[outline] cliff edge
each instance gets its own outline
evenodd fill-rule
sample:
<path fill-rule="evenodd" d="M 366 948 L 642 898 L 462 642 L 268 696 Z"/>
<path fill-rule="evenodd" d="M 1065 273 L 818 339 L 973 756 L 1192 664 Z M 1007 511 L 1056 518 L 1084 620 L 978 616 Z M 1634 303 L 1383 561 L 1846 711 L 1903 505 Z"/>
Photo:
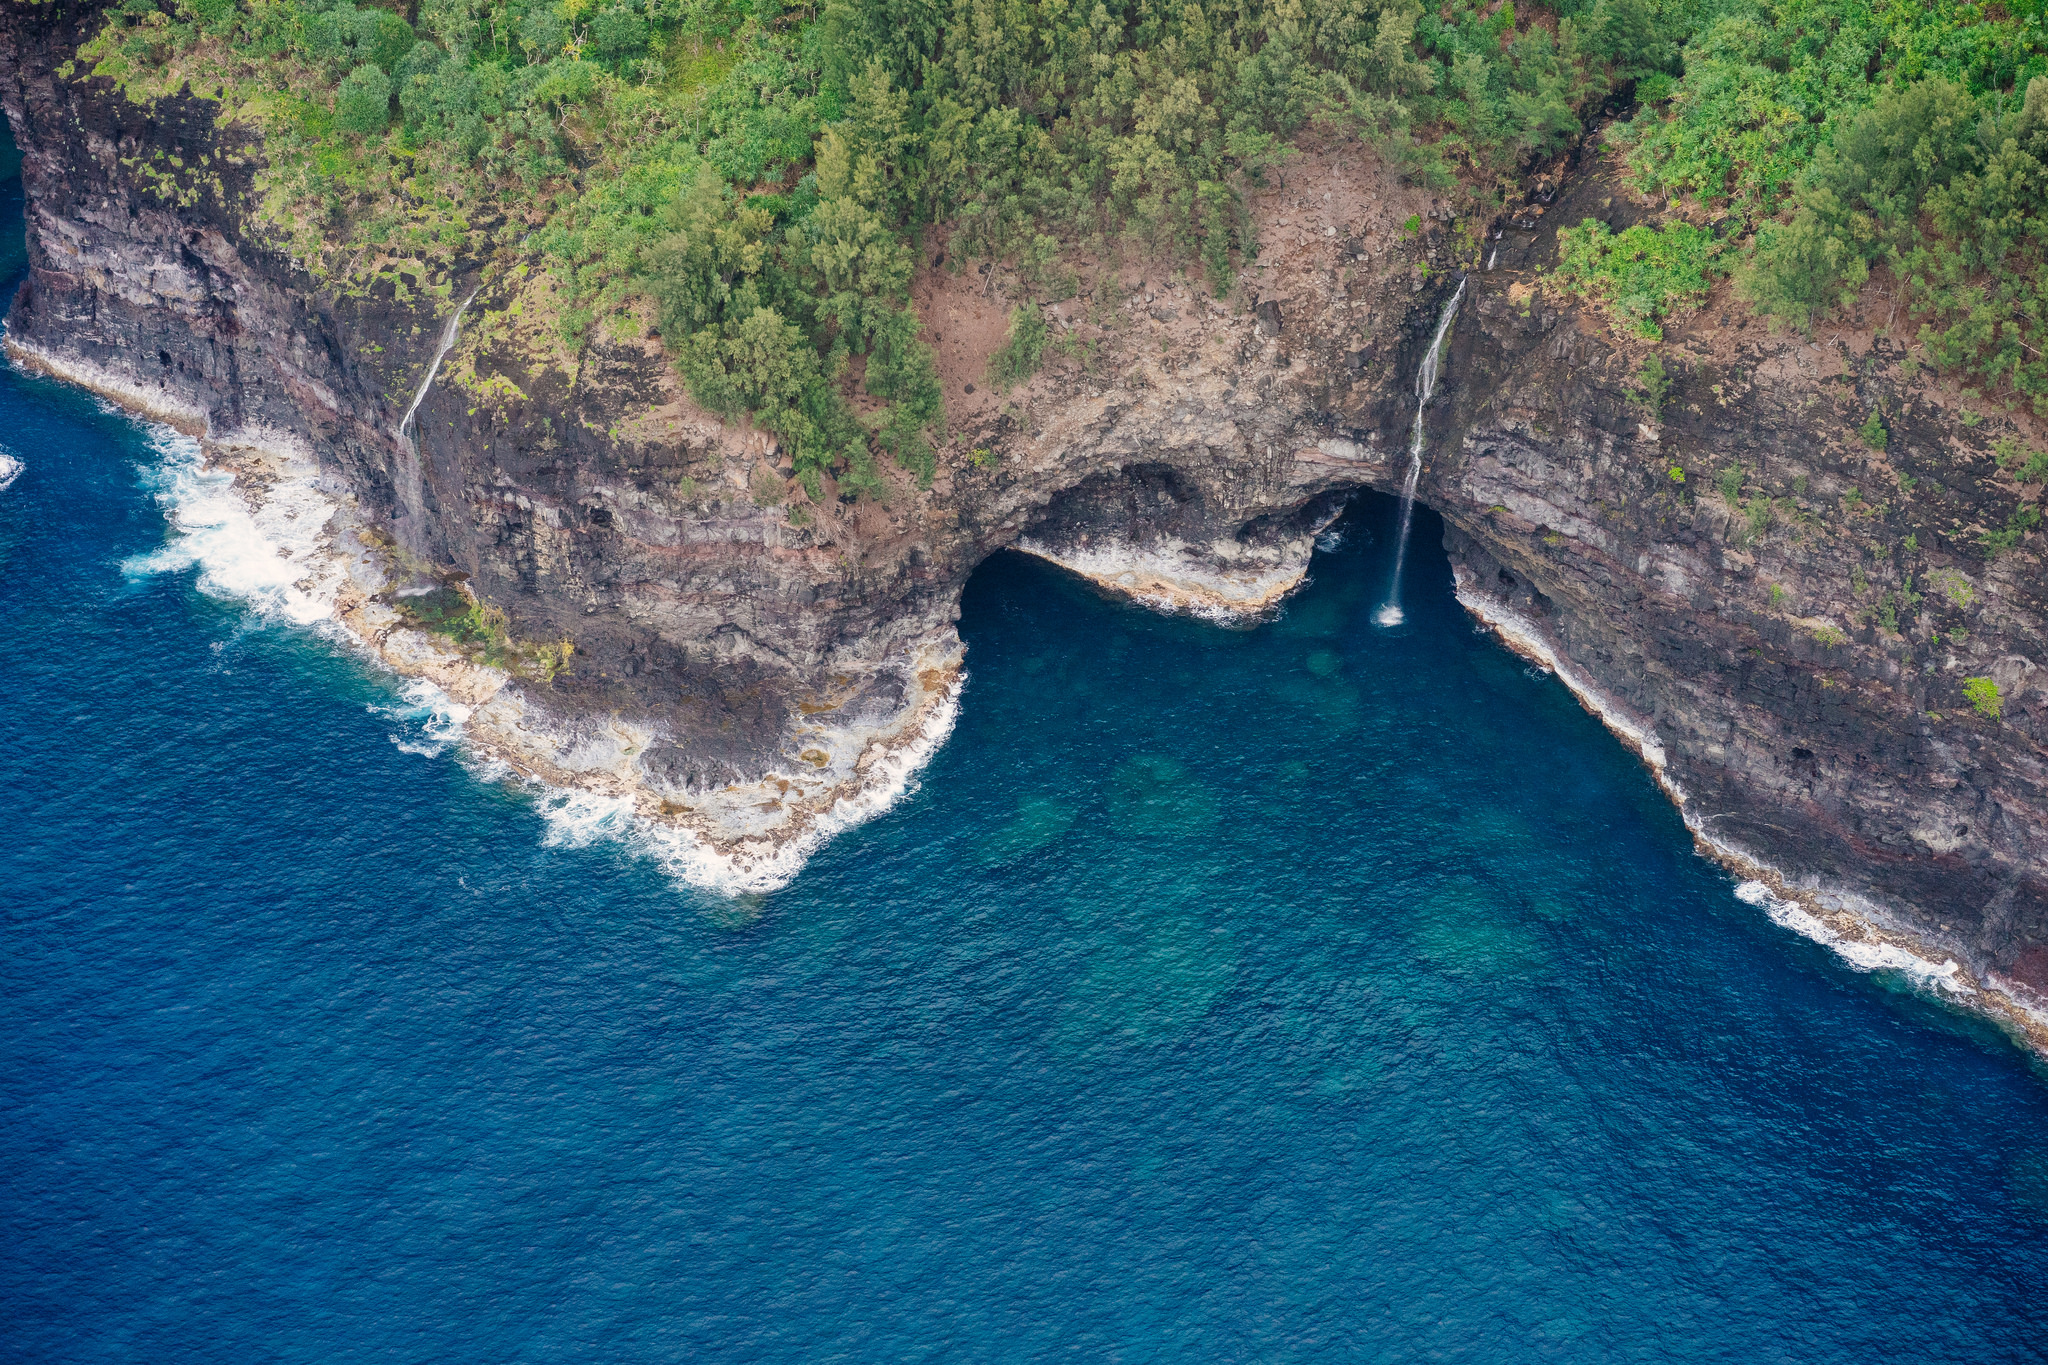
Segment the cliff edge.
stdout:
<path fill-rule="evenodd" d="M 1615 177 L 1595 141 L 1530 178 L 1528 202 L 1471 231 L 1355 141 L 1331 133 L 1250 198 L 1261 263 L 1220 300 L 1165 262 L 1103 265 L 1090 292 L 1042 308 L 1053 343 L 1039 375 L 1005 392 L 987 374 L 1012 306 L 1042 302 L 1015 270 L 954 271 L 944 230 L 928 232 L 911 296 L 946 389 L 948 436 L 929 484 L 892 468 L 879 495 L 809 494 L 774 437 L 707 414 L 678 381 L 651 315 L 623 315 L 565 342 L 547 272 L 517 250 L 464 262 L 440 285 L 399 275 L 357 295 L 330 294 L 250 222 L 251 170 L 264 151 L 188 93 L 142 106 L 67 68 L 98 7 L 38 4 L 0 21 L 0 101 L 23 153 L 32 267 L 7 319 L 10 354 L 195 435 L 259 503 L 284 483 L 318 495 L 336 574 L 323 599 L 388 664 L 436 680 L 472 712 L 471 738 L 531 775 L 618 798 L 694 841 L 728 886 L 775 885 L 824 834 L 882 802 L 945 734 L 962 676 L 958 594 L 977 564 L 1002 548 L 1025 549 L 1160 608 L 1234 619 L 1272 610 L 1304 575 L 1317 533 L 1357 488 L 1401 488 L 1418 366 L 1458 279 L 1467 287 L 1430 409 L 1417 496 L 1443 514 L 1462 596 L 1479 617 L 1566 678 L 1650 763 L 1707 849 L 1768 882 L 1804 930 L 1925 964 L 1932 980 L 2048 1041 L 2048 673 L 2038 535 L 1991 555 L 1981 541 L 2020 495 L 1992 442 L 2032 434 L 2023 419 L 1943 389 L 1868 314 L 1809 336 L 1770 332 L 1722 287 L 1662 344 L 1670 376 L 1645 390 L 1645 347 L 1547 284 L 1560 224 L 1654 217 Z"/>

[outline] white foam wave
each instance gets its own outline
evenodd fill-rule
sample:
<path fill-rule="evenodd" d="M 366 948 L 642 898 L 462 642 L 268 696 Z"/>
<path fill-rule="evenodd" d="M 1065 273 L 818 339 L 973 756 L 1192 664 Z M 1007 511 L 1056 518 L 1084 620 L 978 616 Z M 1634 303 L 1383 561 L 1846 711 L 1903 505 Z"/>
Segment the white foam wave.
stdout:
<path fill-rule="evenodd" d="M 3 491 L 15 481 L 23 471 L 25 467 L 22 461 L 4 450 L 0 450 L 0 491 Z"/>
<path fill-rule="evenodd" d="M 954 684 L 936 703 L 915 738 L 893 749 L 874 764 L 860 790 L 835 802 L 799 835 L 778 843 L 765 839 L 740 841 L 722 849 L 695 832 L 637 815 L 631 798 L 560 788 L 536 781 L 537 807 L 548 827 L 542 842 L 549 847 L 580 848 L 615 841 L 635 853 L 655 860 L 672 880 L 686 886 L 727 895 L 767 893 L 787 886 L 824 842 L 883 814 L 919 788 L 917 775 L 943 745 L 957 722 L 962 681 Z"/>
<path fill-rule="evenodd" d="M 1653 732 L 1564 661 L 1537 626 L 1497 599 L 1469 589 L 1464 573 L 1458 573 L 1457 599 L 1517 653 L 1554 673 L 1607 726 L 1637 749 L 1659 783 L 1680 809 L 1687 826 L 1701 843 L 1727 862 L 1739 867 L 1757 866 L 1752 856 L 1715 836 L 1689 806 L 1684 792 L 1666 771 L 1667 755 Z M 1829 947 L 1854 969 L 1867 972 L 1883 970 L 1897 971 L 1919 986 L 1962 996 L 1976 992 L 1953 958 L 1938 965 L 1894 944 L 1844 935 L 1796 902 L 1776 894 L 1762 880 L 1745 880 L 1734 893 L 1746 903 L 1762 908 L 1774 923 Z"/>
<path fill-rule="evenodd" d="M 1962 978 L 1960 965 L 1952 959 L 1938 965 L 1893 944 L 1847 938 L 1796 902 L 1775 894 L 1765 882 L 1751 879 L 1738 885 L 1734 894 L 1745 903 L 1763 909 L 1772 922 L 1832 949 L 1853 969 L 1866 972 L 1888 970 L 1903 974 L 1918 986 L 1961 995 L 1974 993 L 1974 988 Z"/>
<path fill-rule="evenodd" d="M 198 440 L 155 426 L 150 442 L 161 461 L 145 473 L 173 531 L 163 547 L 123 562 L 122 571 L 133 579 L 198 568 L 198 587 L 209 595 L 246 602 L 259 614 L 309 626 L 331 619 L 345 572 L 328 549 L 323 532 L 336 506 L 309 479 L 279 479 L 254 506 L 236 489 L 233 475 L 207 465 Z"/>
<path fill-rule="evenodd" d="M 400 705 L 370 704 L 367 709 L 373 714 L 399 722 L 404 729 L 387 737 L 402 752 L 431 758 L 437 757 L 451 745 L 460 741 L 473 708 L 457 702 L 443 689 L 426 678 L 408 679 L 399 689 Z"/>
<path fill-rule="evenodd" d="M 1667 756 L 1653 729 L 1628 713 L 1562 659 L 1539 628 L 1503 602 L 1468 587 L 1469 577 L 1463 570 L 1454 568 L 1456 597 L 1459 602 L 1517 654 L 1556 675 L 1586 708 L 1639 753 L 1661 786 L 1682 808 L 1686 802 L 1682 791 L 1666 772 Z"/>
<path fill-rule="evenodd" d="M 344 642 L 363 644 L 340 624 L 338 605 L 348 584 L 348 564 L 331 546 L 328 528 L 339 507 L 317 485 L 317 471 L 304 455 L 269 447 L 252 453 L 262 471 L 257 496 L 245 496 L 232 473 L 208 465 L 199 441 L 147 419 L 141 423 L 157 462 L 143 471 L 172 530 L 164 546 L 125 561 L 122 571 L 134 578 L 198 570 L 197 585 L 211 596 L 243 602 L 256 617 L 319 629 Z M 800 834 L 779 842 L 763 837 L 721 846 L 691 831 L 639 816 L 631 797 L 563 787 L 519 774 L 505 758 L 463 744 L 457 751 L 479 782 L 517 780 L 534 790 L 550 846 L 579 847 L 614 838 L 654 857 L 673 878 L 687 885 L 727 894 L 768 892 L 789 884 L 824 841 L 883 813 L 917 788 L 916 775 L 944 743 L 958 718 L 960 679 L 932 704 L 917 734 L 875 760 L 853 791 L 816 816 Z M 403 682 L 397 704 L 370 706 L 371 712 L 400 723 L 390 741 L 403 752 L 434 757 L 461 743 L 475 711 L 424 677 Z"/>

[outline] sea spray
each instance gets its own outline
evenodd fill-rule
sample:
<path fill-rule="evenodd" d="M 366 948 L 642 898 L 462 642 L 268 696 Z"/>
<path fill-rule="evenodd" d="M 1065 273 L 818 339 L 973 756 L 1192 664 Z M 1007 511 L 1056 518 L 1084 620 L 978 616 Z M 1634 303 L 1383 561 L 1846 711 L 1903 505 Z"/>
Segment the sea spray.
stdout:
<path fill-rule="evenodd" d="M 1738 884 L 1734 894 L 1740 901 L 1763 910 L 1772 922 L 1833 950 L 1849 967 L 1862 972 L 1892 971 L 1924 990 L 1946 992 L 1953 995 L 1975 994 L 1974 988 L 1962 977 L 1960 965 L 1950 958 L 1939 965 L 1892 943 L 1854 939 L 1844 936 L 1795 901 L 1776 895 L 1765 882 L 1751 879 Z"/>
<path fill-rule="evenodd" d="M 813 853 L 832 837 L 885 812 L 917 789 L 917 774 L 944 743 L 958 718 L 961 680 L 956 677 L 903 735 L 877 753 L 856 782 L 788 838 L 744 837 L 721 840 L 640 814 L 637 796 L 618 783 L 594 791 L 543 780 L 493 752 L 510 722 L 490 705 L 464 705 L 434 681 L 408 676 L 393 702 L 371 706 L 372 713 L 396 723 L 389 741 L 403 752 L 436 759 L 451 746 L 479 782 L 515 781 L 532 791 L 550 845 L 578 847 L 603 837 L 653 857 L 675 883 L 727 895 L 774 891 L 793 881 Z M 355 654 L 407 673 L 392 655 L 396 633 L 378 647 L 341 623 L 339 609 L 351 578 L 346 560 L 335 551 L 331 529 L 338 505 L 319 487 L 315 468 L 286 458 L 253 496 L 225 469 L 210 465 L 200 441 L 142 418 L 152 461 L 143 472 L 172 532 L 161 547 L 122 562 L 130 580 L 197 569 L 197 586 L 210 596 L 237 601 L 259 619 L 311 628 Z M 108 403 L 108 414 L 130 415 Z"/>
<path fill-rule="evenodd" d="M 408 433 L 418 408 L 429 390 L 445 358 L 455 343 L 461 318 L 478 291 L 473 289 L 451 316 L 445 325 L 434 356 L 415 393 L 397 429 L 399 440 L 410 444 L 412 439 Z"/>
<path fill-rule="evenodd" d="M 632 797 L 562 787 L 532 779 L 523 779 L 535 791 L 535 806 L 547 826 L 541 842 L 548 847 L 583 848 L 602 842 L 618 844 L 629 852 L 652 859 L 674 883 L 726 896 L 766 894 L 787 887 L 828 840 L 883 814 L 919 789 L 919 773 L 949 738 L 960 716 L 958 681 L 934 707 L 912 740 L 886 753 L 873 766 L 868 783 L 823 811 L 805 831 L 786 840 L 742 839 L 721 848 L 693 830 L 639 816 Z M 518 777 L 505 768 L 478 772 L 483 779 Z"/>
<path fill-rule="evenodd" d="M 1417 377 L 1418 402 L 1411 439 L 1410 460 L 1401 495 L 1397 549 L 1391 586 L 1385 602 L 1374 614 L 1374 621 L 1381 626 L 1398 626 L 1405 618 L 1400 602 L 1402 572 L 1411 526 L 1413 502 L 1419 478 L 1425 437 L 1424 412 L 1434 393 L 1442 349 L 1467 284 L 1462 277 L 1456 289 L 1445 305 L 1431 343 L 1423 358 Z"/>
<path fill-rule="evenodd" d="M 329 550 L 326 528 L 337 507 L 311 478 L 275 480 L 261 500 L 244 499 L 229 472 L 208 465 L 199 442 L 162 426 L 148 425 L 149 444 L 158 462 L 145 476 L 174 533 L 159 549 L 124 560 L 122 570 L 131 580 L 197 568 L 199 589 L 211 596 L 245 602 L 259 615 L 309 627 L 330 621 L 347 574 Z"/>
<path fill-rule="evenodd" d="M 400 730 L 387 736 L 401 752 L 429 758 L 437 757 L 451 745 L 459 743 L 474 708 L 459 703 L 444 689 L 426 678 L 414 678 L 406 681 L 398 690 L 396 703 L 372 703 L 366 708 L 371 714 L 398 723 Z"/>

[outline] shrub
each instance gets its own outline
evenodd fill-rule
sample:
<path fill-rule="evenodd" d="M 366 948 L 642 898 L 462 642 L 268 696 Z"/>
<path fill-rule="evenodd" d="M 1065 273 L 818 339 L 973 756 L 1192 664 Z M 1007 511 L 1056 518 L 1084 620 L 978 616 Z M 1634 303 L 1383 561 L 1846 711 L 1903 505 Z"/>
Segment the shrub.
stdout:
<path fill-rule="evenodd" d="M 337 90 L 333 123 L 338 130 L 369 136 L 382 133 L 389 121 L 393 87 L 389 76 L 377 65 L 366 63 L 358 66 L 343 79 Z"/>
<path fill-rule="evenodd" d="M 783 479 L 770 469 L 756 466 L 750 481 L 750 495 L 756 505 L 763 508 L 777 506 L 784 502 L 786 493 Z"/>
<path fill-rule="evenodd" d="M 2040 510 L 2031 504 L 2021 504 L 2009 517 L 2002 527 L 1981 533 L 1980 542 L 1991 557 L 2016 549 L 2030 531 L 2039 526 L 2041 519 Z"/>
<path fill-rule="evenodd" d="M 1999 465 L 2010 472 L 2020 483 L 2038 483 L 2048 479 L 2048 451 L 2032 450 L 2009 438 L 2002 438 L 1993 442 L 1994 455 Z"/>
<path fill-rule="evenodd" d="M 1754 540 L 1762 536 L 1768 528 L 1775 509 L 1774 501 L 1768 497 L 1755 497 L 1750 500 L 1745 509 L 1747 539 Z"/>
<path fill-rule="evenodd" d="M 989 380 L 1003 390 L 1027 380 L 1037 373 L 1047 341 L 1048 330 L 1041 312 L 1036 307 L 1020 307 L 1012 310 L 1006 343 L 992 357 L 989 369 Z"/>
<path fill-rule="evenodd" d="M 604 10 L 594 16 L 589 27 L 591 49 L 602 60 L 613 63 L 639 54 L 647 48 L 649 32 L 646 21 L 629 7 L 620 6 Z"/>
<path fill-rule="evenodd" d="M 1973 603 L 1975 595 L 1973 586 L 1965 576 L 1953 569 L 1940 569 L 1929 575 L 1929 579 L 1940 590 L 1951 605 L 1958 609 L 1966 609 Z"/>
<path fill-rule="evenodd" d="M 1720 248 L 1710 233 L 1684 222 L 1669 223 L 1660 230 L 1638 224 L 1616 234 L 1602 221 L 1588 217 L 1578 227 L 1559 230 L 1559 261 L 1554 278 L 1580 297 L 1596 303 L 1608 313 L 1617 330 L 1653 341 L 1663 338 L 1661 320 L 1698 302 L 1723 271 L 1718 261 Z"/>
<path fill-rule="evenodd" d="M 2003 700 L 2000 689 L 1995 681 L 1988 677 L 1973 677 L 1965 681 L 1962 686 L 1963 697 L 1985 718 L 1997 719 L 2002 716 Z"/>
<path fill-rule="evenodd" d="M 1646 408 L 1653 419 L 1660 416 L 1670 388 L 1670 379 L 1660 356 L 1653 351 L 1644 359 L 1635 376 L 1637 388 L 1632 396 Z"/>
<path fill-rule="evenodd" d="M 1873 410 L 1858 430 L 1859 437 L 1872 449 L 1881 452 L 1888 447 L 1888 431 L 1878 412 Z"/>
<path fill-rule="evenodd" d="M 1819 150 L 1797 181 L 1797 208 L 1790 222 L 1769 224 L 1760 231 L 1754 264 L 1741 281 L 1744 292 L 1760 309 L 1804 328 L 1817 310 L 1850 301 L 1868 277 L 1872 263 L 1910 247 L 1923 200 L 1929 192 L 1969 166 L 1974 155 L 1975 103 L 1966 91 L 1947 80 L 1931 79 L 1885 93 L 1872 107 L 1852 117 L 1836 130 L 1832 144 Z"/>

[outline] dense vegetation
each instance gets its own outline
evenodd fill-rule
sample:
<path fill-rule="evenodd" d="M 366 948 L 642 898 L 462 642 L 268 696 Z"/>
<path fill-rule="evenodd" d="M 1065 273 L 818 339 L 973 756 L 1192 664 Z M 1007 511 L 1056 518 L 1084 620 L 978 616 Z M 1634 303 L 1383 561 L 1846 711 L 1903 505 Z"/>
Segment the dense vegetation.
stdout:
<path fill-rule="evenodd" d="M 189 87 L 264 134 L 261 218 L 333 289 L 446 278 L 457 262 L 539 252 L 569 341 L 614 311 L 645 301 L 698 400 L 776 431 L 813 493 L 829 473 L 847 496 L 880 489 L 876 451 L 928 475 L 943 410 L 931 356 L 906 305 L 920 230 L 944 222 L 951 266 L 1014 259 L 1048 293 L 1073 284 L 1053 263 L 1073 250 L 1179 258 L 1222 294 L 1253 247 L 1243 197 L 1315 120 L 1367 137 L 1409 177 L 1496 205 L 1526 167 L 1572 143 L 1595 105 L 1617 91 L 1638 98 L 1635 117 L 1612 128 L 1636 186 L 1681 210 L 1663 228 L 1584 226 L 1566 233 L 1560 279 L 1646 339 L 1731 270 L 1757 308 L 1798 327 L 1874 286 L 1885 295 L 1886 320 L 1915 327 L 1928 361 L 2048 409 L 2048 360 L 2040 333 L 2048 292 L 2048 84 L 2048 0 L 1555 0 L 1545 8 L 1389 0 L 826 0 L 822 7 L 741 0 L 124 0 L 81 58 L 143 99 Z M 1013 383 L 1043 346 L 1036 314 L 1020 317 L 996 379 Z M 200 194 L 207 167 L 154 167 L 166 194 Z"/>
<path fill-rule="evenodd" d="M 2048 4 L 2035 0 L 1987 5 L 1941 0 L 1768 0 L 1701 5 L 1690 17 L 1677 78 L 1658 73 L 1638 83 L 1641 112 L 1614 130 L 1637 188 L 1716 226 L 1715 240 L 1685 220 L 1629 231 L 1608 242 L 1589 224 L 1568 247 L 1566 277 L 1579 291 L 1607 301 L 1627 327 L 1654 337 L 1658 315 L 1698 294 L 1702 276 L 1734 269 L 1743 293 L 1758 309 L 1799 328 L 1875 287 L 1886 327 L 1904 323 L 1932 365 L 2048 413 L 2048 358 L 2041 343 L 2048 288 L 2048 87 Z"/>
<path fill-rule="evenodd" d="M 560 322 L 569 338 L 633 300 L 648 300 L 696 398 L 723 414 L 746 412 L 780 435 L 812 489 L 830 472 L 844 494 L 877 489 L 874 449 L 929 473 L 929 434 L 944 420 L 931 357 L 906 309 L 917 232 L 944 221 L 953 264 L 1015 258 L 1049 288 L 1072 275 L 1048 264 L 1073 248 L 1180 258 L 1222 293 L 1252 246 L 1243 198 L 1310 120 L 1331 120 L 1374 139 L 1414 177 L 1489 194 L 1528 157 L 1552 153 L 1576 138 L 1589 104 L 1639 76 L 1675 69 L 1679 23 L 1653 0 L 1571 0 L 1542 13 L 1458 0 L 1426 11 L 1413 0 L 1087 0 L 828 0 L 822 9 L 744 0 L 125 0 L 81 59 L 145 100 L 189 87 L 264 134 L 261 218 L 334 289 L 430 278 L 501 249 L 538 249 L 568 300 Z M 1043 345 L 1025 316 L 1003 356 L 1007 379 Z M 169 195 L 199 193 L 206 168 L 151 166 Z"/>

